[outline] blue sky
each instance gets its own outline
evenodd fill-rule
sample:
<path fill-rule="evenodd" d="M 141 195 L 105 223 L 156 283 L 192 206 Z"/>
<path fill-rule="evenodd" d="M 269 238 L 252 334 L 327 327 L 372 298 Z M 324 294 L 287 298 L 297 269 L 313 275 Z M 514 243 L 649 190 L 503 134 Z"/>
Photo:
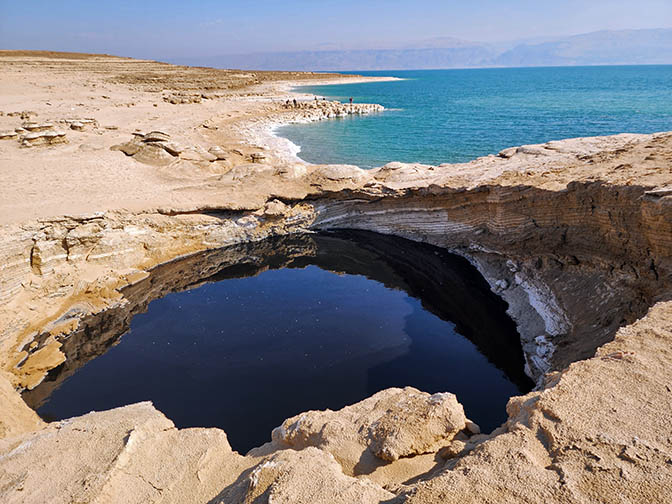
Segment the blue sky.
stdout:
<path fill-rule="evenodd" d="M 0 49 L 44 49 L 106 53 L 139 57 L 164 58 L 292 50 L 316 50 L 334 48 L 383 48 L 392 45 L 437 37 L 451 37 L 488 42 L 546 36 L 576 34 L 603 29 L 649 28 L 672 27 L 672 0 L 568 0 L 564 1 L 524 0 L 417 0 L 413 1 L 391 0 L 312 0 L 184 1 L 174 0 L 152 1 L 33 1 L 0 0 Z"/>

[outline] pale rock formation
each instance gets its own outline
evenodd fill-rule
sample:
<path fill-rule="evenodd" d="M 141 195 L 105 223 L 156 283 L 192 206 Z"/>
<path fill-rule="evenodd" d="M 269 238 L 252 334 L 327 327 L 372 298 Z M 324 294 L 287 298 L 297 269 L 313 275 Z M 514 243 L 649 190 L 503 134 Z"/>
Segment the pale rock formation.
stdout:
<path fill-rule="evenodd" d="M 266 458 L 249 472 L 247 476 L 220 494 L 213 502 L 219 504 L 250 503 L 297 504 L 330 503 L 335 504 L 349 504 L 354 503 L 375 504 L 392 499 L 395 495 L 367 479 L 357 479 L 343 474 L 338 463 L 328 452 L 309 447 L 300 451 L 284 450 Z"/>
<path fill-rule="evenodd" d="M 66 133 L 61 131 L 55 130 L 48 129 L 44 130 L 40 130 L 29 133 L 19 138 L 20 142 L 23 147 L 31 147 L 41 145 L 50 145 L 63 143 L 67 143 Z"/>
<path fill-rule="evenodd" d="M 227 152 L 222 148 L 218 146 L 213 146 L 207 151 L 211 154 L 215 156 L 217 160 L 226 160 L 228 156 Z"/>
<path fill-rule="evenodd" d="M 345 181 L 355 183 L 360 183 L 370 178 L 370 175 L 366 172 L 353 165 L 327 165 L 316 168 L 311 174 L 311 178 L 316 180 L 325 179 L 338 182 Z"/>
<path fill-rule="evenodd" d="M 202 99 L 202 95 L 199 93 L 194 94 L 186 93 L 171 93 L 163 96 L 163 101 L 172 104 L 186 104 L 201 103 Z"/>
<path fill-rule="evenodd" d="M 149 403 L 139 403 L 134 405 L 99 413 L 94 412 L 77 418 L 53 423 L 40 431 L 0 440 L 0 500 L 5 503 L 45 502 L 58 503 L 85 502 L 110 503 L 116 502 L 139 503 L 162 502 L 206 502 L 216 496 L 221 489 L 234 482 L 240 472 L 250 466 L 251 462 L 231 450 L 224 432 L 218 429 L 178 429 Z M 32 459 L 33 452 L 41 453 L 39 461 Z"/>
<path fill-rule="evenodd" d="M 53 129 L 54 125 L 51 123 L 46 123 L 28 122 L 22 124 L 22 128 L 30 132 L 38 132 Z"/>
<path fill-rule="evenodd" d="M 462 408 L 453 394 L 446 393 L 430 395 L 410 387 L 402 389 L 386 389 L 358 403 L 338 411 L 310 411 L 288 419 L 271 433 L 273 441 L 278 447 L 287 446 L 297 449 L 313 446 L 331 453 L 342 466 L 345 474 L 358 474 L 365 470 L 365 466 L 381 465 L 381 461 L 391 462 L 397 459 L 436 451 L 449 443 L 456 434 L 465 427 L 466 419 Z M 373 455 L 380 461 L 372 460 Z"/>
<path fill-rule="evenodd" d="M 174 161 L 174 157 L 165 150 L 164 146 L 158 143 L 141 143 L 139 146 L 137 151 L 133 154 L 133 158 L 137 161 L 146 164 L 157 166 L 166 166 Z"/>
<path fill-rule="evenodd" d="M 0 439 L 13 437 L 28 432 L 42 428 L 45 424 L 32 409 L 27 406 L 11 385 L 10 378 L 4 371 L 0 371 L 0 404 L 2 404 L 2 408 L 0 408 Z M 0 459 L 0 475 L 1 473 L 2 462 Z"/>
<path fill-rule="evenodd" d="M 455 435 L 467 425 L 463 409 L 453 394 L 447 393 L 439 393 L 426 397 L 426 393 L 411 393 L 391 406 L 385 413 L 369 427 L 369 435 L 371 440 L 370 449 L 378 458 L 389 461 L 394 461 L 402 457 L 434 452 L 452 440 Z"/>
<path fill-rule="evenodd" d="M 14 131 L 0 131 L 0 140 L 12 139 L 16 139 L 18 137 L 18 133 Z"/>

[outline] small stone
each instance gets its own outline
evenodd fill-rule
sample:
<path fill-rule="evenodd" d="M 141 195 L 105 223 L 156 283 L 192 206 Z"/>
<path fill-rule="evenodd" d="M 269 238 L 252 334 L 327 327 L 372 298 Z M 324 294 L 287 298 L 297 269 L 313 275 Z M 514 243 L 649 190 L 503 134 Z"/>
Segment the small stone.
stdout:
<path fill-rule="evenodd" d="M 451 444 L 441 449 L 438 453 L 443 459 L 449 459 L 457 457 L 465 448 L 467 446 L 465 442 L 458 440 L 454 440 Z"/>
<path fill-rule="evenodd" d="M 178 144 L 174 142 L 167 142 L 165 143 L 159 143 L 161 144 L 165 151 L 174 156 L 179 156 L 184 150 L 184 148 Z"/>
<path fill-rule="evenodd" d="M 513 147 L 502 150 L 498 154 L 498 156 L 507 159 L 512 157 L 516 154 L 517 150 L 517 147 Z"/>
<path fill-rule="evenodd" d="M 84 130 L 84 124 L 78 121 L 77 121 L 70 123 L 70 128 L 73 130 L 80 131 Z"/>
<path fill-rule="evenodd" d="M 217 160 L 226 160 L 227 158 L 227 154 L 225 150 L 218 146 L 214 146 L 210 148 L 208 152 L 213 155 L 216 156 Z"/>
<path fill-rule="evenodd" d="M 261 153 L 252 153 L 250 156 L 251 159 L 253 163 L 260 162 L 261 162 L 266 159 L 266 158 L 265 154 Z"/>
<path fill-rule="evenodd" d="M 167 134 L 159 131 L 153 131 L 143 136 L 143 142 L 158 142 L 169 141 L 171 137 Z"/>
<path fill-rule="evenodd" d="M 18 137 L 18 133 L 14 131 L 1 131 L 0 134 L 0 139 L 13 139 Z"/>
<path fill-rule="evenodd" d="M 510 285 L 508 280 L 504 279 L 500 279 L 495 282 L 496 287 L 497 287 L 502 290 L 506 290 L 509 286 Z"/>
<path fill-rule="evenodd" d="M 25 123 L 21 126 L 25 129 L 31 132 L 36 132 L 48 130 L 53 128 L 53 124 L 51 123 L 42 123 L 28 122 L 30 123 Z"/>
<path fill-rule="evenodd" d="M 466 420 L 465 425 L 466 430 L 470 432 L 471 434 L 476 435 L 481 433 L 481 430 L 479 425 L 472 421 L 468 420 Z"/>
<path fill-rule="evenodd" d="M 266 202 L 264 209 L 264 215 L 275 217 L 284 215 L 287 210 L 287 205 L 280 201 L 276 199 Z"/>

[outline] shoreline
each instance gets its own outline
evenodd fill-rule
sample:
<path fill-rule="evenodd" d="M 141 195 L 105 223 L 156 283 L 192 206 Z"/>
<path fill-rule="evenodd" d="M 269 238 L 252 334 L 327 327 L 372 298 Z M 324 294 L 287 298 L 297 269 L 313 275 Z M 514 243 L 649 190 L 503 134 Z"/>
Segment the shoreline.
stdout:
<path fill-rule="evenodd" d="M 291 163 L 298 163 L 308 165 L 320 165 L 305 161 L 298 156 L 301 151 L 301 146 L 295 144 L 288 139 L 278 135 L 276 130 L 284 126 L 292 124 L 308 124 L 328 119 L 321 117 L 308 117 L 287 119 L 284 114 L 279 114 L 275 117 L 270 117 L 260 125 L 258 120 L 252 120 L 252 124 L 243 122 L 239 126 L 239 130 L 244 131 L 251 143 L 260 144 L 277 153 L 282 160 Z M 300 92 L 297 88 L 307 86 L 317 86 L 340 85 L 399 81 L 404 79 L 393 77 L 359 76 L 357 77 L 331 78 L 305 84 L 300 81 L 289 81 L 274 85 L 273 92 L 279 93 L 277 100 L 281 101 L 296 99 L 300 102 L 305 101 L 312 102 L 316 97 L 322 99 L 322 95 Z"/>

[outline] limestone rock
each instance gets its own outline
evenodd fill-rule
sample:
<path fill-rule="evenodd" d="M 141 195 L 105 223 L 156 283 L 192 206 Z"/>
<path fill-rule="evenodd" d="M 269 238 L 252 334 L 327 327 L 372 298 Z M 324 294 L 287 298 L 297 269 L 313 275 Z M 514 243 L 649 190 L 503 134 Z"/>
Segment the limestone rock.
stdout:
<path fill-rule="evenodd" d="M 258 163 L 263 161 L 266 159 L 266 155 L 262 153 L 253 153 L 250 155 L 250 159 L 251 159 L 253 163 Z"/>
<path fill-rule="evenodd" d="M 224 432 L 218 429 L 175 429 L 172 422 L 146 402 L 49 424 L 45 429 L 17 437 L 0 440 L 2 467 L 0 471 L 0 500 L 4 503 L 43 502 L 60 503 L 83 502 L 123 502 L 130 503 L 163 502 L 206 502 L 216 496 L 223 487 L 232 483 L 241 471 L 249 465 L 241 456 L 231 450 Z"/>
<path fill-rule="evenodd" d="M 20 137 L 21 145 L 25 147 L 30 147 L 40 145 L 47 145 L 63 143 L 67 142 L 66 134 L 63 132 L 55 130 L 39 130 L 41 131 L 32 132 Z"/>
<path fill-rule="evenodd" d="M 507 159 L 513 157 L 517 152 L 517 147 L 511 147 L 501 150 L 498 154 L 498 156 Z"/>
<path fill-rule="evenodd" d="M 185 160 L 192 161 L 204 161 L 211 162 L 217 160 L 216 156 L 200 148 L 192 147 L 186 149 L 180 153 L 180 158 Z"/>
<path fill-rule="evenodd" d="M 168 95 L 163 96 L 163 101 L 172 104 L 180 104 L 201 103 L 202 99 L 201 94 L 177 93 L 173 93 Z"/>
<path fill-rule="evenodd" d="M 178 156 L 184 151 L 184 147 L 174 142 L 161 142 L 161 146 L 165 149 L 164 150 L 173 156 Z"/>
<path fill-rule="evenodd" d="M 116 151 L 120 151 L 128 156 L 132 156 L 138 152 L 143 145 L 137 140 L 133 140 L 128 142 L 110 147 L 110 150 Z"/>
<path fill-rule="evenodd" d="M 167 134 L 160 131 L 153 131 L 146 134 L 142 139 L 143 142 L 162 142 L 170 140 L 170 136 Z"/>
<path fill-rule="evenodd" d="M 466 420 L 466 423 L 465 428 L 472 434 L 477 435 L 481 433 L 481 430 L 479 425 L 474 422 L 470 420 Z"/>
<path fill-rule="evenodd" d="M 442 458 L 447 459 L 455 458 L 461 454 L 467 445 L 464 441 L 457 440 L 453 440 L 449 445 L 443 448 L 439 452 L 439 454 Z"/>
<path fill-rule="evenodd" d="M 332 181 L 336 181 L 340 182 L 345 181 L 354 182 L 358 183 L 369 178 L 370 176 L 367 172 L 354 165 L 328 165 L 324 166 L 321 166 L 314 170 L 311 175 L 315 178 L 324 178 Z"/>
<path fill-rule="evenodd" d="M 387 182 L 400 182 L 417 181 L 431 176 L 434 167 L 428 165 L 393 162 L 372 171 L 376 180 Z"/>
<path fill-rule="evenodd" d="M 234 181 L 257 180 L 259 177 L 272 175 L 275 172 L 274 168 L 266 164 L 259 164 L 248 163 L 236 165 L 223 176 L 226 178 Z"/>
<path fill-rule="evenodd" d="M 453 394 L 448 393 L 431 395 L 410 387 L 402 389 L 392 388 L 384 390 L 360 402 L 337 411 L 310 411 L 286 420 L 272 432 L 272 440 L 280 446 L 288 446 L 298 450 L 310 446 L 318 447 L 332 454 L 342 464 L 345 474 L 354 474 L 356 466 L 368 465 L 374 467 L 385 461 L 392 461 L 402 457 L 436 451 L 450 441 L 465 425 L 466 419 L 462 408 Z"/>
<path fill-rule="evenodd" d="M 10 139 L 14 139 L 18 138 L 18 133 L 10 130 L 11 131 L 0 131 L 0 140 Z"/>
<path fill-rule="evenodd" d="M 79 131 L 83 131 L 85 126 L 84 125 L 84 124 L 78 121 L 75 121 L 70 124 L 70 128 L 73 130 Z"/>
<path fill-rule="evenodd" d="M 45 131 L 51 129 L 55 126 L 51 123 L 45 123 L 29 122 L 23 124 L 22 127 L 28 131 L 32 132 L 36 132 Z"/>
<path fill-rule="evenodd" d="M 296 179 L 300 178 L 304 176 L 308 173 L 308 169 L 306 164 L 300 163 L 296 163 L 292 164 L 288 164 L 284 165 L 279 168 L 278 173 L 281 177 L 288 179 Z"/>
<path fill-rule="evenodd" d="M 207 151 L 212 155 L 216 156 L 217 160 L 226 160 L 228 156 L 225 150 L 218 146 L 213 146 Z"/>
<path fill-rule="evenodd" d="M 266 203 L 263 211 L 264 215 L 275 217 L 282 216 L 287 212 L 288 208 L 284 203 L 276 199 L 275 199 Z"/>
<path fill-rule="evenodd" d="M 376 484 L 366 479 L 357 479 L 343 474 L 339 465 L 331 455 L 315 448 L 310 447 L 300 451 L 284 450 L 266 458 L 251 471 L 248 476 L 220 494 L 213 502 L 220 504 L 264 502 L 278 504 L 340 504 L 365 503 L 375 504 L 392 499 L 394 495 Z"/>
<path fill-rule="evenodd" d="M 163 147 L 164 146 L 154 143 L 142 144 L 133 157 L 133 158 L 141 163 L 158 166 L 165 166 L 171 163 L 175 158 L 167 152 Z"/>
<path fill-rule="evenodd" d="M 0 439 L 13 437 L 21 434 L 39 429 L 45 426 L 44 422 L 39 418 L 35 411 L 28 407 L 26 404 L 16 392 L 10 381 L 10 376 L 3 371 L 0 371 L 0 404 L 2 404 L 2 408 L 0 408 Z M 0 496 L 2 492 L 2 465 L 0 462 Z"/>
<path fill-rule="evenodd" d="M 458 403 L 455 394 L 441 393 L 433 394 L 428 398 L 426 394 L 418 393 L 404 396 L 394 404 L 373 424 L 369 428 L 369 434 L 372 441 L 369 449 L 378 457 L 384 460 L 393 461 L 402 457 L 435 451 L 452 439 L 457 433 L 465 427 L 466 420 L 462 405 Z"/>

